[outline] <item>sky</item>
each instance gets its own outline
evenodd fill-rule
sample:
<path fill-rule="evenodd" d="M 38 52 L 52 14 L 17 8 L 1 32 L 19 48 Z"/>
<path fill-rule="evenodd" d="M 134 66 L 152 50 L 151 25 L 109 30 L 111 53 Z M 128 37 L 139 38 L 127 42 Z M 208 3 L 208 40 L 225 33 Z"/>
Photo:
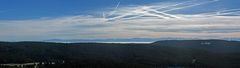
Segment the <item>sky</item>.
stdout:
<path fill-rule="evenodd" d="M 239 0 L 0 0 L 0 41 L 35 41 L 53 39 L 107 39 L 130 38 L 164 38 L 168 37 L 177 38 L 199 38 L 210 39 L 233 38 L 240 38 L 240 9 Z"/>

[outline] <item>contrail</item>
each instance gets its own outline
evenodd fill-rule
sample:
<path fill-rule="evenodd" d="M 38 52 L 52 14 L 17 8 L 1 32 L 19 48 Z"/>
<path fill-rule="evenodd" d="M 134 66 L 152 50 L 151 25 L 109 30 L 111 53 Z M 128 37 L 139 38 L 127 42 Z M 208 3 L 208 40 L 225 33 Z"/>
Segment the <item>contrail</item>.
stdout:
<path fill-rule="evenodd" d="M 155 16 L 162 19 L 170 19 L 170 18 L 165 16 L 153 14 L 149 13 L 145 13 L 145 15 L 154 16 Z"/>
<path fill-rule="evenodd" d="M 240 11 L 240 9 L 231 9 L 227 10 L 219 11 L 219 13 L 232 12 Z"/>
<path fill-rule="evenodd" d="M 122 18 L 125 20 L 129 20 L 133 19 L 144 16 L 145 15 L 138 15 L 136 16 L 135 16 L 127 18 Z"/>
<path fill-rule="evenodd" d="M 182 18 L 174 15 L 168 14 L 164 12 L 173 11 L 173 10 L 179 10 L 179 9 L 189 8 L 189 7 L 194 7 L 194 6 L 202 5 L 203 4 L 211 3 L 211 2 L 204 2 L 199 4 L 194 4 L 195 5 L 185 6 L 186 7 L 174 8 L 175 9 L 165 10 L 165 11 L 158 11 L 154 9 L 148 8 L 147 9 L 143 9 L 148 12 L 148 13 L 145 13 L 145 15 L 156 16 L 160 18 L 163 18 L 163 19 L 169 19 L 169 17 L 172 17 L 172 18 Z M 188 2 L 178 3 L 179 4 L 171 5 L 171 6 L 162 7 L 162 8 L 167 8 L 173 6 L 181 5 L 186 3 L 195 1 L 195 0 L 192 1 L 187 1 Z M 160 13 L 160 14 L 166 15 L 166 16 L 163 16 L 158 14 L 152 14 L 152 13 L 149 13 L 151 11 L 156 13 Z M 169 16 L 169 17 L 166 17 L 166 16 Z M 215 2 L 215 1 L 212 1 Z M 160 8 L 160 9 L 162 9 Z"/>
<path fill-rule="evenodd" d="M 150 13 L 149 9 L 150 11 L 150 7 L 148 7 L 144 6 L 143 8 L 135 10 L 135 11 L 132 12 L 134 13 L 130 13 L 119 16 L 112 18 L 109 20 L 119 19 L 117 18 L 131 19 L 143 16 L 155 16 L 162 19 L 169 19 L 169 17 L 166 17 L 162 15 Z M 130 15 L 134 15 L 133 17 L 127 18 L 123 18 L 129 16 Z M 160 14 L 164 14 L 166 13 L 162 13 Z M 158 13 L 160 13 L 159 11 Z M 153 9 L 152 8 L 152 10 L 153 10 Z"/>
<path fill-rule="evenodd" d="M 240 9 L 228 9 L 230 10 L 225 10 L 214 12 L 207 13 L 197 14 L 200 15 L 212 16 L 216 16 L 227 15 L 231 14 L 238 15 L 233 13 L 237 13 L 240 12 Z"/>
<path fill-rule="evenodd" d="M 125 16 L 134 15 L 133 13 L 129 13 L 122 15 L 111 18 L 108 18 L 108 20 L 113 20 L 125 17 Z"/>
<path fill-rule="evenodd" d="M 161 12 L 154 9 L 151 9 L 151 7 L 146 7 L 145 5 L 142 9 L 138 9 L 138 12 L 136 9 L 135 13 L 137 14 L 131 13 L 128 14 L 130 15 L 125 15 L 127 14 L 123 15 L 117 17 L 111 18 L 111 20 L 119 18 L 122 18 L 126 16 L 133 15 L 137 15 L 126 19 L 130 19 L 131 19 L 143 16 L 153 16 L 163 19 L 169 19 L 170 17 L 173 18 L 182 18 L 174 15 L 173 15 Z M 150 13 L 151 11 L 156 13 L 160 13 L 158 14 Z M 163 15 L 158 15 L 161 14 Z M 123 18 L 125 19 L 127 18 Z M 164 15 L 166 16 L 163 16 Z"/>
<path fill-rule="evenodd" d="M 149 12 L 150 9 L 148 8 L 146 9 L 142 9 L 142 11 L 139 11 L 138 14 L 149 16 L 154 16 L 164 19 L 168 19 L 170 18 L 162 15 L 156 14 L 154 14 Z"/>
<path fill-rule="evenodd" d="M 236 11 L 234 12 L 221 13 L 217 15 L 219 16 L 222 15 L 232 15 L 230 14 L 235 15 L 237 13 L 239 13 L 240 11 Z"/>
<path fill-rule="evenodd" d="M 180 3 L 179 3 L 172 5 L 161 7 L 160 8 L 156 7 L 154 7 L 158 10 L 171 7 L 182 5 L 187 4 L 185 3 L 197 1 L 198 0 L 189 0 L 191 1 L 187 1 Z"/>
<path fill-rule="evenodd" d="M 118 2 L 117 7 L 116 5 L 115 10 L 118 9 L 119 6 L 121 2 Z"/>
<path fill-rule="evenodd" d="M 177 18 L 181 18 L 180 17 L 169 14 L 162 12 L 158 11 L 154 9 L 142 8 L 144 9 L 139 9 L 141 10 L 148 11 L 146 12 L 141 12 L 143 11 L 139 12 L 134 12 L 137 14 L 143 14 L 139 16 L 140 15 L 137 15 L 134 17 L 127 18 L 130 19 L 140 17 L 145 15 L 150 16 L 154 16 L 165 19 L 169 19 L 169 17 Z M 164 7 L 158 8 L 156 9 L 161 9 L 175 6 L 181 5 L 186 3 L 196 1 L 194 0 L 190 0 L 192 1 L 188 1 L 181 3 L 179 3 L 177 4 Z M 129 13 L 127 14 L 126 14 L 115 17 L 109 19 L 107 20 L 112 20 L 122 18 L 126 16 L 132 15 L 136 15 L 133 13 Z M 115 10 L 118 8 L 121 2 L 118 2 L 118 3 L 115 8 Z M 157 13 L 163 14 L 164 15 L 154 14 L 150 13 L 150 11 Z M 108 15 L 112 15 L 117 11 L 113 11 L 113 12 Z M 168 17 L 166 17 L 162 15 L 170 16 Z"/>
<path fill-rule="evenodd" d="M 121 15 L 111 18 L 108 19 L 111 20 L 112 20 L 126 17 L 132 15 L 135 17 L 138 17 L 136 16 L 140 15 L 144 13 L 143 10 L 144 9 L 137 9 L 131 12 L 129 12 L 125 14 Z M 130 18 L 131 18 L 131 17 L 130 16 Z"/>
<path fill-rule="evenodd" d="M 153 11 L 153 12 L 162 14 L 173 18 L 182 18 L 175 15 L 170 14 L 158 11 L 153 9 L 149 9 L 148 11 Z"/>
<path fill-rule="evenodd" d="M 235 11 L 239 11 L 240 9 L 228 9 L 230 10 L 225 10 L 219 12 L 224 12 Z"/>
<path fill-rule="evenodd" d="M 108 18 L 108 20 L 123 19 L 132 19 L 144 16 L 150 16 L 157 17 L 163 19 L 177 18 L 181 18 L 181 19 L 183 18 L 175 15 L 174 15 L 166 13 L 167 12 L 176 10 L 188 8 L 201 5 L 210 3 L 218 1 L 219 0 L 208 1 L 200 3 L 196 3 L 190 4 L 187 3 L 191 3 L 198 0 L 190 0 L 192 1 L 188 1 L 180 3 L 179 3 L 172 5 L 167 6 L 158 8 L 156 7 L 154 7 L 144 6 L 138 9 L 132 10 L 130 11 L 129 9 L 130 12 L 127 11 L 127 13 L 122 15 L 117 16 L 110 18 Z M 178 6 L 178 5 L 182 5 L 182 7 L 174 8 L 166 10 L 160 11 L 158 11 L 158 10 L 171 7 Z M 119 1 L 115 8 L 115 10 L 119 7 L 120 3 Z M 228 12 L 233 11 L 235 10 L 226 10 L 224 11 L 221 12 Z M 110 15 L 112 15 L 117 11 L 112 11 L 114 12 L 110 13 Z M 229 13 L 223 13 L 226 14 L 231 14 Z M 105 17 L 104 14 L 103 17 Z M 185 5 L 186 3 L 186 7 Z"/>
<path fill-rule="evenodd" d="M 106 16 L 104 12 L 103 11 L 102 16 L 105 20 L 106 18 Z"/>
<path fill-rule="evenodd" d="M 216 0 L 208 2 L 198 3 L 196 5 L 196 3 L 192 5 L 182 7 L 176 8 L 171 9 L 163 11 L 161 12 L 167 12 L 176 10 L 188 8 L 197 6 L 210 3 L 218 1 L 219 0 Z"/>
<path fill-rule="evenodd" d="M 116 13 L 116 11 L 121 3 L 122 2 L 118 2 L 118 3 L 115 8 L 113 12 L 112 10 L 111 14 L 110 12 L 109 15 L 112 15 Z"/>

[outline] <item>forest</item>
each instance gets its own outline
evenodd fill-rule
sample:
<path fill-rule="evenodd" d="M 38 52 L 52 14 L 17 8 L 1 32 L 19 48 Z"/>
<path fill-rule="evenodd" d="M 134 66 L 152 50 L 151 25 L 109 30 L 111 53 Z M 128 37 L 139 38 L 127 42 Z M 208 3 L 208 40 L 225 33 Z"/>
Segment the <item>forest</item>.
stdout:
<path fill-rule="evenodd" d="M 164 41 L 157 41 L 153 43 L 149 44 L 144 44 L 130 43 L 126 44 L 114 43 L 62 43 L 40 42 L 0 42 L 0 68 L 240 68 L 240 42 L 236 41 L 216 40 L 166 40 Z"/>

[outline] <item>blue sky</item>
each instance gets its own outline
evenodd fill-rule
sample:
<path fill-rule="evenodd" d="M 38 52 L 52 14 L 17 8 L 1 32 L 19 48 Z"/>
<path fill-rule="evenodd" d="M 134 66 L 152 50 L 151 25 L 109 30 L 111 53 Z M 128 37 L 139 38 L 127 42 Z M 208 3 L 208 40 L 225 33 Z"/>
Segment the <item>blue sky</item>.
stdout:
<path fill-rule="evenodd" d="M 60 39 L 91 39 L 114 38 L 163 38 L 167 37 L 188 38 L 205 38 L 210 39 L 233 38 L 240 38 L 240 23 L 238 23 L 240 20 L 240 9 L 239 0 L 0 0 L 0 40 L 4 41 L 29 40 L 37 40 Z"/>
<path fill-rule="evenodd" d="M 119 2 L 116 0 L 1 0 L 0 3 L 0 11 L 2 11 L 1 14 L 0 18 L 1 20 L 8 19 L 29 19 L 45 17 L 54 17 L 70 15 L 83 14 L 85 14 L 95 10 L 104 10 L 102 9 L 109 7 L 114 6 Z M 121 0 L 121 1 L 123 5 L 132 4 L 138 4 L 149 3 L 158 1 L 160 0 L 150 0 L 152 1 L 146 0 Z"/>
<path fill-rule="evenodd" d="M 100 10 L 104 10 L 105 8 L 114 7 L 118 2 L 122 2 L 120 6 L 131 5 L 141 5 L 162 2 L 169 2 L 174 1 L 172 2 L 177 2 L 180 0 L 1 0 L 0 3 L 0 20 L 19 19 L 30 19 L 46 17 L 55 17 L 66 16 L 84 14 L 82 15 L 91 14 L 92 11 Z M 226 8 L 239 8 L 240 6 L 237 5 L 240 3 L 240 1 L 238 0 L 221 0 L 220 2 L 213 4 L 203 6 L 203 7 L 210 8 L 215 8 L 219 9 L 223 7 Z M 190 11 L 187 13 L 194 12 L 195 12 L 199 10 L 202 11 L 206 10 L 204 9 L 194 9 L 194 11 Z"/>

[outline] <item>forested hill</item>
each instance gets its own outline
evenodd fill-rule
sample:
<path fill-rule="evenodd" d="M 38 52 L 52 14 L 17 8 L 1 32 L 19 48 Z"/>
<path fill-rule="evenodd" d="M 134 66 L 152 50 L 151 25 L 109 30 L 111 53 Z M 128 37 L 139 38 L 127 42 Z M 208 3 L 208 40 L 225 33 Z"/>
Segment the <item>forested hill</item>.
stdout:
<path fill-rule="evenodd" d="M 213 40 L 168 40 L 166 41 L 158 41 L 151 44 L 119 44 L 113 43 L 115 44 L 107 43 L 57 43 L 35 42 L 0 42 L 0 64 L 13 63 L 20 63 L 43 62 L 59 62 L 64 60 L 65 64 L 57 65 L 59 66 L 63 65 L 62 67 L 67 66 L 71 67 L 72 66 L 78 66 L 99 65 L 100 68 L 102 66 L 118 68 L 119 66 L 123 68 L 134 66 L 132 67 L 138 67 L 149 68 L 159 66 L 164 66 L 169 67 L 173 66 L 184 67 L 195 66 L 197 65 L 205 67 L 227 68 L 240 67 L 240 42 L 235 41 Z"/>
<path fill-rule="evenodd" d="M 159 45 L 164 46 L 175 47 L 182 48 L 193 49 L 208 50 L 211 52 L 238 52 L 239 54 L 240 50 L 240 42 L 238 41 L 233 41 L 217 40 L 167 40 L 163 41 L 158 41 L 151 44 L 154 45 Z"/>

